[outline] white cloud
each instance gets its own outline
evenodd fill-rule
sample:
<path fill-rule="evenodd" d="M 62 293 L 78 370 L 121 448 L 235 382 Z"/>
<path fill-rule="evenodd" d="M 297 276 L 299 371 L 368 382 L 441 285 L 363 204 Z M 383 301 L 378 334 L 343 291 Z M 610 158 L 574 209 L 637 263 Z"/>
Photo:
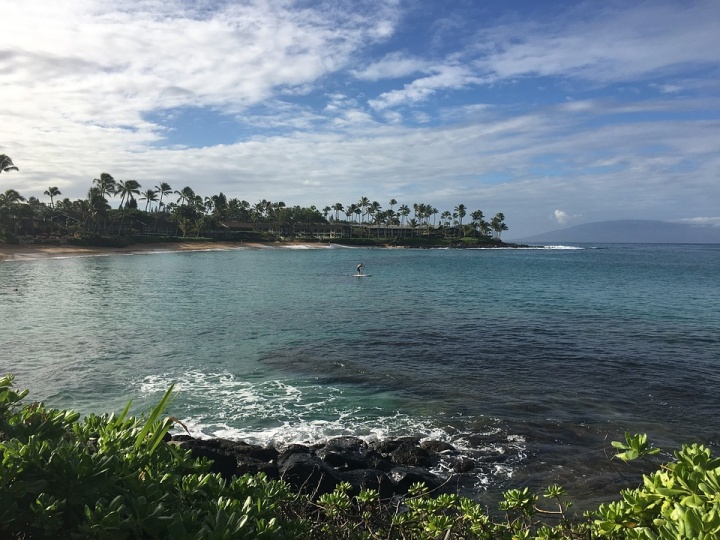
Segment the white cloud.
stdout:
<path fill-rule="evenodd" d="M 162 12 L 149 12 L 162 8 L 162 4 L 131 2 L 120 3 L 124 11 L 116 10 L 115 3 L 88 2 L 46 2 L 25 2 L 4 13 L 0 50 L 7 51 L 0 58 L 0 70 L 4 76 L 3 97 L 26 116 L 35 116 L 38 122 L 56 110 L 67 121 L 133 126 L 143 125 L 139 114 L 159 108 L 218 105 L 240 108 L 268 98 L 275 93 L 314 83 L 318 78 L 337 69 L 348 61 L 351 54 L 377 33 L 377 25 L 392 29 L 394 16 L 386 9 L 378 9 L 375 16 L 365 16 L 355 13 L 347 26 L 343 27 L 343 13 L 336 11 L 291 10 L 291 5 L 280 1 L 259 2 L 227 5 L 205 13 L 187 12 L 187 5 L 179 2 L 168 4 Z M 28 89 L 33 93 L 33 100 L 27 100 Z"/>
<path fill-rule="evenodd" d="M 431 66 L 427 60 L 412 57 L 400 52 L 396 52 L 386 55 L 384 58 L 365 67 L 361 70 L 351 70 L 351 73 L 359 79 L 374 81 L 382 79 L 402 78 L 416 73 L 428 70 Z"/>
<path fill-rule="evenodd" d="M 720 217 L 697 217 L 693 218 L 687 218 L 676 220 L 677 222 L 682 223 L 693 225 L 711 227 L 716 227 L 720 228 Z"/>
<path fill-rule="evenodd" d="M 555 210 L 553 215 L 555 219 L 559 224 L 563 225 L 567 224 L 568 221 L 570 217 L 569 216 L 565 211 L 559 210 Z"/>
<path fill-rule="evenodd" d="M 571 77 L 579 77 L 592 81 L 633 81 L 682 65 L 701 66 L 720 62 L 720 50 L 717 46 L 717 37 L 720 33 L 720 13 L 714 0 L 700 0 L 684 3 L 665 1 L 640 3 L 608 2 L 601 4 L 592 2 L 582 3 L 568 10 L 564 17 L 557 17 L 548 22 L 524 21 L 480 30 L 477 48 L 482 54 L 477 63 L 479 68 L 499 79 L 533 75 Z"/>
<path fill-rule="evenodd" d="M 75 1 L 19 1 L 6 11 L 0 41 L 0 152 L 10 155 L 21 170 L 0 176 L 0 184 L 40 198 L 49 185 L 57 185 L 66 197 L 84 197 L 93 179 L 105 170 L 118 178 L 136 178 L 146 187 L 167 180 L 176 189 L 189 184 L 202 196 L 220 192 L 246 200 L 281 199 L 291 204 L 348 204 L 363 195 L 382 202 L 390 194 L 405 203 L 424 202 L 449 209 L 461 202 L 488 215 L 503 211 L 514 235 L 541 231 L 554 207 L 560 209 L 553 219 L 681 218 L 716 214 L 720 191 L 716 173 L 720 171 L 717 78 L 693 71 L 698 66 L 720 66 L 716 40 L 719 15 L 714 2 L 584 3 L 542 21 L 515 20 L 511 26 L 483 19 L 480 48 L 468 48 L 447 39 L 433 43 L 429 52 L 392 38 L 401 18 L 399 2 L 334 2 L 317 9 L 282 0 L 231 3 Z M 238 121 L 239 142 L 202 148 L 158 147 L 172 122 L 158 113 L 183 106 L 209 110 Z M 605 81 L 642 92 L 612 96 L 600 92 Z M 562 87 L 553 79 L 527 80 L 538 73 L 563 78 Z M 367 56 L 379 42 L 384 47 L 377 62 Z M 580 96 L 575 80 L 594 87 Z M 522 96 L 523 84 L 537 87 L 529 97 Z M 385 53 L 395 43 L 402 52 Z M 653 99 L 644 99 L 651 84 Z"/>
<path fill-rule="evenodd" d="M 368 104 L 374 109 L 381 110 L 387 108 L 423 102 L 439 91 L 446 89 L 459 89 L 471 84 L 477 84 L 481 81 L 473 75 L 471 71 L 462 66 L 449 65 L 432 68 L 433 74 L 426 77 L 419 78 L 406 85 L 400 90 L 395 90 L 381 94 L 378 98 L 369 100 Z"/>
<path fill-rule="evenodd" d="M 650 83 L 650 87 L 658 89 L 661 93 L 672 94 L 681 92 L 684 89 L 680 86 L 671 84 L 662 84 Z"/>

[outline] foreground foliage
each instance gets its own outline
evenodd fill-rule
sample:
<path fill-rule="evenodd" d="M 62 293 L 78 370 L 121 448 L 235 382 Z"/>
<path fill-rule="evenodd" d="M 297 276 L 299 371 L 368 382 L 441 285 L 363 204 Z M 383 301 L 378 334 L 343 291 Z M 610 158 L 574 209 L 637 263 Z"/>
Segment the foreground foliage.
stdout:
<path fill-rule="evenodd" d="M 628 489 L 621 492 L 622 500 L 601 505 L 598 511 L 599 518 L 595 522 L 598 532 L 612 538 L 645 539 L 649 540 L 687 538 L 707 540 L 720 538 L 720 458 L 713 458 L 709 449 L 700 444 L 683 445 L 675 454 L 675 461 L 661 465 L 659 470 L 644 477 L 642 486 L 636 489 Z M 626 435 L 627 444 L 613 443 L 615 447 L 624 451 L 617 456 L 624 460 L 641 458 L 656 454 L 658 449 L 649 449 L 645 435 Z"/>
<path fill-rule="evenodd" d="M 159 420 L 160 415 L 169 398 L 170 391 L 146 419 L 127 417 L 128 407 L 119 415 L 89 416 L 80 422 L 78 413 L 49 409 L 40 404 L 18 405 L 27 392 L 17 393 L 10 388 L 11 379 L 7 377 L 0 381 L 0 537 L 61 538 L 275 538 L 281 530 L 291 537 L 298 525 L 278 519 L 278 505 L 297 500 L 284 484 L 247 476 L 225 483 L 218 475 L 206 473 L 208 463 L 193 461 L 187 453 L 163 442 L 163 437 L 173 423 L 169 419 Z"/>
<path fill-rule="evenodd" d="M 81 420 L 78 413 L 46 408 L 43 404 L 23 402 L 27 393 L 13 390 L 11 377 L 0 378 L 0 538 L 110 538 L 235 539 L 246 538 L 413 539 L 424 540 L 477 539 L 534 539 L 629 538 L 635 539 L 720 538 L 720 460 L 700 445 L 684 446 L 670 462 L 644 478 L 642 487 L 621 491 L 622 500 L 605 504 L 583 518 L 569 516 L 563 487 L 551 486 L 540 497 L 525 488 L 505 491 L 497 516 L 492 517 L 477 502 L 451 494 L 433 496 L 421 483 L 412 487 L 407 497 L 389 501 L 380 499 L 377 491 L 365 490 L 353 497 L 350 484 L 340 484 L 336 490 L 315 500 L 291 492 L 286 483 L 245 475 L 227 483 L 218 474 L 208 474 L 208 461 L 194 461 L 189 453 L 163 441 L 173 420 L 160 418 L 171 396 L 172 387 L 146 418 L 128 417 L 129 405 L 119 415 L 89 416 Z M 650 447 L 644 435 L 627 436 L 624 443 L 614 443 L 620 460 L 649 459 L 660 451 Z"/>

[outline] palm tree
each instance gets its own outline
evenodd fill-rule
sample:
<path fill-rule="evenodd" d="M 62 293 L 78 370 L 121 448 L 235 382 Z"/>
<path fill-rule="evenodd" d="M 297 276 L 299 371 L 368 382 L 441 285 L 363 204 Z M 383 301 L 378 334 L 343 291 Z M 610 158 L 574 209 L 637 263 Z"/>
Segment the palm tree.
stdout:
<path fill-rule="evenodd" d="M 265 215 L 270 204 L 267 200 L 263 199 L 254 205 L 253 210 L 253 221 L 257 222 L 261 220 Z"/>
<path fill-rule="evenodd" d="M 401 218 L 401 224 L 403 224 L 404 226 L 405 218 L 410 215 L 410 210 L 408 206 L 404 204 L 403 205 L 399 207 L 398 213 L 400 214 Z"/>
<path fill-rule="evenodd" d="M 214 211 L 215 205 L 215 201 L 210 197 L 205 197 L 204 202 L 204 206 L 205 210 L 209 213 L 213 213 Z"/>
<path fill-rule="evenodd" d="M 152 189 L 147 189 L 140 198 L 140 200 L 146 200 L 145 212 L 147 212 L 149 206 L 151 202 L 158 202 L 158 192 Z"/>
<path fill-rule="evenodd" d="M 94 217 L 97 226 L 97 230 L 99 230 L 100 221 L 100 217 L 105 218 L 110 210 L 110 206 L 103 194 L 101 188 L 93 187 L 88 191 L 88 205 L 89 217 Z"/>
<path fill-rule="evenodd" d="M 364 221 L 364 217 L 366 213 L 366 209 L 370 204 L 370 200 L 366 197 L 361 197 L 361 198 L 358 203 L 358 207 L 360 208 L 361 212 L 361 223 L 365 222 Z"/>
<path fill-rule="evenodd" d="M 412 236 L 413 238 L 415 229 L 417 228 L 419 224 L 417 220 L 418 219 L 413 218 L 409 220 L 408 225 L 410 226 L 411 230 L 411 238 Z"/>
<path fill-rule="evenodd" d="M 250 203 L 245 200 L 238 200 L 236 197 L 227 202 L 227 214 L 226 219 L 233 221 L 249 221 L 249 215 Z"/>
<path fill-rule="evenodd" d="M 394 205 L 398 204 L 397 203 L 396 199 L 392 198 L 389 202 L 390 208 L 390 210 L 393 210 Z"/>
<path fill-rule="evenodd" d="M 502 231 L 508 230 L 508 226 L 504 222 L 505 218 L 503 212 L 499 212 L 491 219 L 491 226 L 496 235 L 497 238 L 500 239 Z"/>
<path fill-rule="evenodd" d="M 0 195 L 0 218 L 6 218 L 15 224 L 15 232 L 17 232 L 22 212 L 19 207 L 21 202 L 27 200 L 14 189 L 9 189 Z"/>
<path fill-rule="evenodd" d="M 129 180 L 125 181 L 121 180 L 117 182 L 116 190 L 116 194 L 121 195 L 120 208 L 123 208 L 123 202 L 127 200 L 127 202 L 134 198 L 133 194 L 140 195 L 140 184 L 135 180 Z"/>
<path fill-rule="evenodd" d="M 339 212 L 344 211 L 344 207 L 343 204 L 338 202 L 334 204 L 332 208 L 335 212 L 335 221 L 337 222 L 339 219 Z"/>
<path fill-rule="evenodd" d="M 471 213 L 472 225 L 476 232 L 485 237 L 489 226 L 488 222 L 484 218 L 484 214 L 481 210 L 477 210 Z"/>
<path fill-rule="evenodd" d="M 228 211 L 228 203 L 227 198 L 221 191 L 218 195 L 214 195 L 210 198 L 213 204 L 214 211 L 213 214 L 217 217 L 222 220 L 226 219 Z"/>
<path fill-rule="evenodd" d="M 106 173 L 102 173 L 99 179 L 94 179 L 93 184 L 99 188 L 101 197 L 104 197 L 115 194 L 116 186 L 116 182 L 110 174 Z"/>
<path fill-rule="evenodd" d="M 385 211 L 385 220 L 388 225 L 395 225 L 398 220 L 397 219 L 396 214 L 392 208 Z"/>
<path fill-rule="evenodd" d="M 54 208 L 54 197 L 57 196 L 61 195 L 61 193 L 58 187 L 49 187 L 44 193 L 44 195 L 50 196 L 51 200 L 51 208 L 55 209 Z"/>
<path fill-rule="evenodd" d="M 193 190 L 189 186 L 185 186 L 181 191 L 177 191 L 173 192 L 178 195 L 177 202 L 181 204 L 181 206 L 185 206 L 189 204 L 195 198 L 195 194 Z"/>
<path fill-rule="evenodd" d="M 418 224 L 421 225 L 426 222 L 427 214 L 427 204 L 423 203 L 418 203 L 420 204 L 415 205 L 415 214 L 418 219 Z"/>
<path fill-rule="evenodd" d="M 368 205 L 367 212 L 366 212 L 369 217 L 368 223 L 369 222 L 370 223 L 373 217 L 374 218 L 380 212 L 381 208 L 380 204 L 376 201 L 374 201 Z"/>
<path fill-rule="evenodd" d="M 125 180 L 127 181 L 119 180 L 116 185 L 116 194 L 120 194 L 121 198 L 119 209 L 123 209 L 119 230 L 121 235 L 125 216 L 131 200 L 135 202 L 133 195 L 134 194 L 140 195 L 140 184 L 135 180 Z M 136 202 L 132 207 L 137 207 Z"/>
<path fill-rule="evenodd" d="M 8 207 L 14 204 L 27 200 L 22 196 L 14 189 L 7 189 L 4 193 L 0 194 L 0 207 Z"/>
<path fill-rule="evenodd" d="M 160 184 L 155 186 L 155 189 L 160 196 L 158 206 L 159 208 L 163 206 L 163 202 L 162 201 L 164 196 L 171 194 L 173 192 L 171 186 L 165 182 L 161 182 Z"/>
<path fill-rule="evenodd" d="M 7 172 L 12 170 L 19 171 L 19 170 L 13 163 L 10 157 L 4 154 L 0 154 L 0 173 Z"/>
<path fill-rule="evenodd" d="M 454 209 L 455 212 L 457 212 L 460 221 L 460 225 L 462 225 L 462 220 L 466 215 L 466 208 L 464 204 L 458 204 Z"/>
<path fill-rule="evenodd" d="M 458 204 L 454 209 L 454 210 L 457 214 L 459 218 L 459 224 L 460 230 L 464 237 L 464 231 L 462 227 L 462 221 L 463 219 L 466 215 L 466 208 L 464 204 Z"/>
<path fill-rule="evenodd" d="M 452 216 L 451 212 L 447 211 L 442 212 L 440 217 L 445 226 L 449 226 L 450 224 L 450 220 Z"/>

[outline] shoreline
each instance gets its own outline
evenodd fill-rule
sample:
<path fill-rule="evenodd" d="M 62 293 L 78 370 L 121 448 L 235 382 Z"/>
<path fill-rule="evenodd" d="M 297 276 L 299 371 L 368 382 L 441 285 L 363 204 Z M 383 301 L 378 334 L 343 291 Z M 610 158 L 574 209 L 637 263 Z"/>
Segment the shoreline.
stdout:
<path fill-rule="evenodd" d="M 248 242 L 214 241 L 186 241 L 158 243 L 143 243 L 133 244 L 126 247 L 105 247 L 47 244 L 0 244 L 0 262 L 18 261 L 118 255 L 139 255 L 143 254 L 206 251 L 226 251 L 256 249 L 326 249 L 331 246 L 353 248 L 367 247 L 389 249 L 435 248 L 440 249 L 506 249 L 531 247 L 514 244 L 479 246 L 413 246 L 386 244 L 378 245 L 355 245 L 337 244 L 325 241 L 321 242 L 284 240 L 271 242 L 252 241 Z"/>
<path fill-rule="evenodd" d="M 41 244 L 21 245 L 0 244 L 0 262 L 15 261 L 26 261 L 63 258 L 120 255 L 135 255 L 168 252 L 166 253 L 198 251 L 222 251 L 252 249 L 265 249 L 277 247 L 291 243 L 233 242 L 175 242 L 167 243 L 135 244 L 124 248 L 108 247 L 97 247 L 66 245 L 45 245 Z M 324 244 L 302 243 L 292 243 L 300 248 L 310 249 L 324 247 Z"/>

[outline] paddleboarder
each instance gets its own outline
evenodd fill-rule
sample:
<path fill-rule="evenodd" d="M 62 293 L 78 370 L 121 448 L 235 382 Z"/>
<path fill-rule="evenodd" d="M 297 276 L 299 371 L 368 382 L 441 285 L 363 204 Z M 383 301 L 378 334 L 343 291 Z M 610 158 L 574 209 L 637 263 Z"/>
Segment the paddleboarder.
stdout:
<path fill-rule="evenodd" d="M 357 265 L 357 271 L 358 275 L 362 274 L 363 272 L 364 265 L 361 261 L 361 263 Z"/>

